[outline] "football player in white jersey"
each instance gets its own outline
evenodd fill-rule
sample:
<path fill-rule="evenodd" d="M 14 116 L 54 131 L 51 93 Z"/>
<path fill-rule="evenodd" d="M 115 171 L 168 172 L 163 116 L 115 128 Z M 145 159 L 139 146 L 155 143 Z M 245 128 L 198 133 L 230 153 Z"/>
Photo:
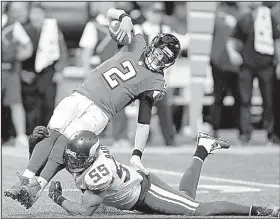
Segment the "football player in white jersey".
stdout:
<path fill-rule="evenodd" d="M 66 168 L 74 177 L 77 188 L 83 191 L 82 204 L 70 201 L 63 196 L 60 181 L 53 181 L 49 189 L 49 197 L 71 215 L 91 216 L 101 204 L 114 207 L 121 210 L 137 210 L 145 213 L 185 215 L 192 216 L 223 215 L 265 216 L 280 216 L 280 209 L 276 207 L 272 209 L 266 207 L 250 206 L 246 206 L 225 201 L 216 201 L 204 203 L 195 200 L 197 186 L 203 162 L 206 157 L 216 149 L 229 148 L 230 146 L 224 139 L 215 139 L 204 133 L 199 134 L 197 140 L 197 148 L 193 157 L 190 168 L 187 169 L 180 182 L 179 191 L 170 187 L 155 175 L 151 173 L 148 175 L 120 163 L 115 160 L 106 146 L 100 145 L 98 137 L 93 132 L 87 131 L 79 131 L 71 137 L 66 147 L 64 155 L 64 163 Z"/>

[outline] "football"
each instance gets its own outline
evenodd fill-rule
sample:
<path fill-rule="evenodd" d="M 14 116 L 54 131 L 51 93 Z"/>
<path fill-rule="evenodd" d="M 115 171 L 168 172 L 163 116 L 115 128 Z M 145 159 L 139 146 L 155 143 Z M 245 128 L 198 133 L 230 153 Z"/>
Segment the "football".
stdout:
<path fill-rule="evenodd" d="M 118 44 L 123 45 L 128 45 L 128 36 L 126 35 L 123 40 L 124 41 L 120 42 L 117 39 L 117 34 L 116 34 L 118 30 L 120 25 L 120 21 L 118 20 L 114 20 L 110 22 L 109 27 L 109 32 L 113 40 L 115 40 Z"/>

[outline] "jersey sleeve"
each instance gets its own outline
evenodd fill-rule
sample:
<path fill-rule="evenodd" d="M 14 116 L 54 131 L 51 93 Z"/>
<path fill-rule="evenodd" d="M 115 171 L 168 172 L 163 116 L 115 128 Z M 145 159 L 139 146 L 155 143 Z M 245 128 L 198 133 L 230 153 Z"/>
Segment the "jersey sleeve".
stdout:
<path fill-rule="evenodd" d="M 107 190 L 113 182 L 113 175 L 108 166 L 104 164 L 99 164 L 101 165 L 94 165 L 87 173 L 84 178 L 85 183 L 87 188 L 88 189 L 95 192 L 101 192 Z"/>
<path fill-rule="evenodd" d="M 152 108 L 154 103 L 153 96 L 153 91 L 146 91 L 141 94 L 139 98 L 140 103 L 139 106 L 138 119 L 138 123 L 143 124 L 150 124 L 151 117 L 152 113 Z"/>

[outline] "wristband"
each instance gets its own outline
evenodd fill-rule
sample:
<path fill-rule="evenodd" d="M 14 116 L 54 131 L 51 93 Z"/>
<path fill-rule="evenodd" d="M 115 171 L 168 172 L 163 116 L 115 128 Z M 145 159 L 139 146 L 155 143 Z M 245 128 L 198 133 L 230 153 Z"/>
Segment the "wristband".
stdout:
<path fill-rule="evenodd" d="M 62 206 L 63 201 L 64 201 L 67 199 L 61 195 L 62 196 L 58 196 L 60 197 L 58 198 L 56 203 L 60 206 Z"/>
<path fill-rule="evenodd" d="M 134 149 L 132 155 L 132 156 L 135 155 L 139 156 L 141 160 L 142 155 L 142 152 L 140 150 L 136 149 Z"/>
<path fill-rule="evenodd" d="M 124 17 L 128 16 L 129 18 L 129 15 L 125 13 L 121 14 L 119 17 L 119 21 L 121 22 Z"/>

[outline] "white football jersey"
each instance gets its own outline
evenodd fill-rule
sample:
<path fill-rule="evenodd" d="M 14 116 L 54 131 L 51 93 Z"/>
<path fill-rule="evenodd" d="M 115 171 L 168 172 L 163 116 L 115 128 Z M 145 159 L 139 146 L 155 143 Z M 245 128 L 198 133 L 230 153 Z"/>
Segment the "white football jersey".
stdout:
<path fill-rule="evenodd" d="M 88 189 L 97 192 L 106 190 L 106 194 L 103 203 L 106 205 L 118 208 L 118 209 L 127 210 L 131 209 L 134 206 L 138 199 L 141 191 L 141 183 L 143 179 L 141 175 L 134 169 L 125 165 L 121 164 L 114 160 L 106 146 L 101 146 L 98 158 L 96 160 L 88 169 L 78 176 L 74 174 L 74 177 L 77 187 L 82 190 Z"/>

